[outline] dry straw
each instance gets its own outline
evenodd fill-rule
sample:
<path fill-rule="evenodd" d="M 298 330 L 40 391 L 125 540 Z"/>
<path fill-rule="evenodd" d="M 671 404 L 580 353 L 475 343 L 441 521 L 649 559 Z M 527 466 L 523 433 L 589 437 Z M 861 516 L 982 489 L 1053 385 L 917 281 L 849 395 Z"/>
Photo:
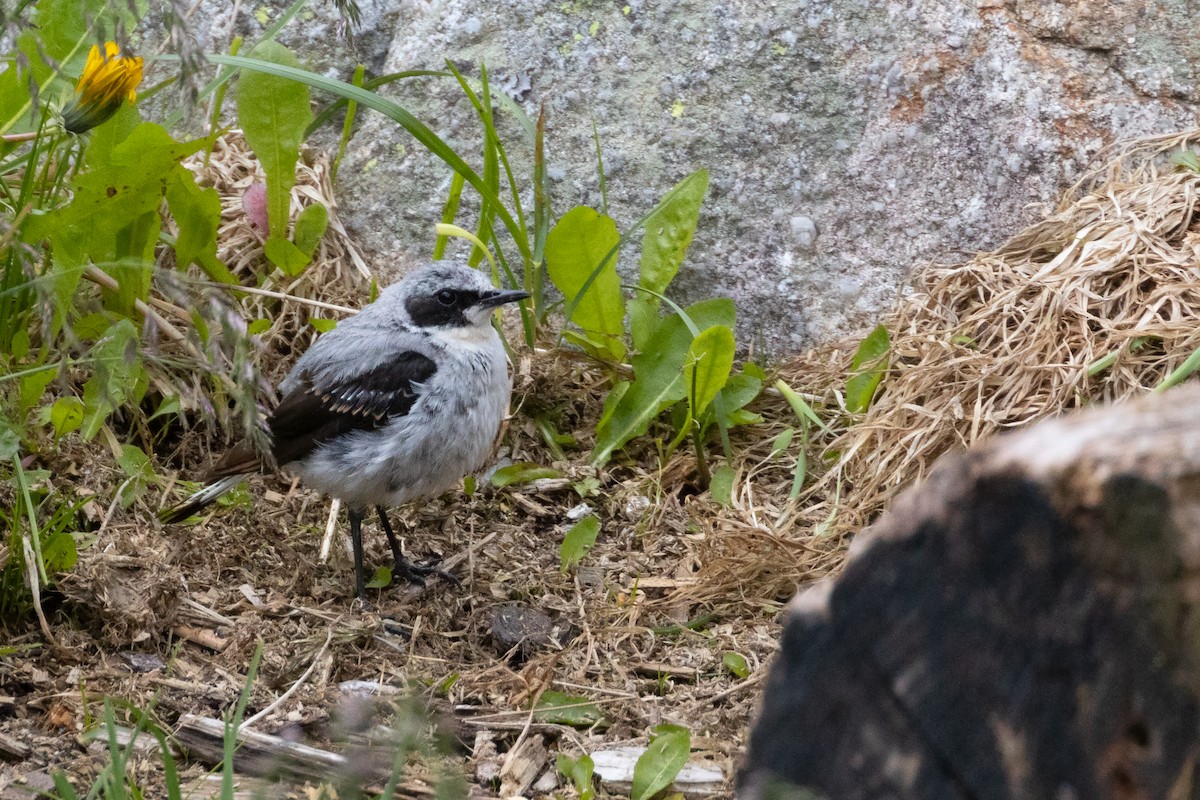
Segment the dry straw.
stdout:
<path fill-rule="evenodd" d="M 1120 148 L 1111 160 L 1071 188 L 1052 215 L 1026 229 L 998 249 L 959 264 L 932 264 L 917 277 L 917 286 L 883 321 L 893 338 L 890 365 L 879 394 L 862 419 L 851 421 L 827 449 L 839 458 L 805 497 L 826 496 L 837 481 L 843 486 L 836 532 L 851 533 L 875 517 L 899 489 L 921 478 L 942 453 L 972 445 L 996 433 L 1091 404 L 1122 399 L 1151 391 L 1200 346 L 1200 232 L 1196 219 L 1200 173 L 1173 165 L 1171 157 L 1200 139 L 1200 131 L 1139 140 Z M 800 387 L 814 382 L 802 366 L 787 377 Z M 816 377 L 828 394 L 839 377 L 827 373 Z M 849 356 L 823 361 L 847 370 Z"/>

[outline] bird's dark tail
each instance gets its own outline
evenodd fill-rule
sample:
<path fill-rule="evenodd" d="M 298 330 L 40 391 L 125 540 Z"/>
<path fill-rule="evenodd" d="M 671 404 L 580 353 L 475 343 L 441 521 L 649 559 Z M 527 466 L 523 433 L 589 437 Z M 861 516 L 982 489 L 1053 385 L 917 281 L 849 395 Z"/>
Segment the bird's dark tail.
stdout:
<path fill-rule="evenodd" d="M 197 513 L 209 505 L 244 480 L 245 475 L 234 475 L 221 478 L 198 491 L 185 500 L 160 512 L 158 516 L 163 523 L 170 524 L 180 522 Z"/>

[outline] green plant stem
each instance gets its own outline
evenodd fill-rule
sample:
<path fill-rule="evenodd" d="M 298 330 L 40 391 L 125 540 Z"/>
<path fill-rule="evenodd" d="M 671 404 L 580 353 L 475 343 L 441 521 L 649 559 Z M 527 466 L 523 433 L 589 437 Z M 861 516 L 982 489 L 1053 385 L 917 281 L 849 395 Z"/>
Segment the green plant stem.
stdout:
<path fill-rule="evenodd" d="M 700 429 L 698 425 L 693 424 L 692 431 L 693 443 L 696 455 L 698 482 L 702 491 L 707 490 L 711 481 L 711 476 L 705 452 L 704 445 L 701 439 Z"/>
<path fill-rule="evenodd" d="M 445 225 L 453 224 L 461 201 L 461 194 L 464 184 L 464 179 L 462 175 L 456 172 L 452 175 L 451 187 L 442 214 L 441 223 Z M 449 239 L 449 234 L 439 234 L 436 240 L 432 256 L 435 261 L 443 258 Z"/>
<path fill-rule="evenodd" d="M 1158 385 L 1154 387 L 1153 392 L 1160 393 L 1176 386 L 1200 368 L 1200 348 L 1198 348 L 1178 367 L 1165 377 Z"/>
<path fill-rule="evenodd" d="M 218 130 L 225 96 L 227 92 L 228 84 L 227 80 L 221 82 L 216 91 L 209 120 L 208 133 L 211 135 Z M 234 36 L 229 49 L 230 55 L 238 55 L 244 39 L 240 36 Z M 214 134 L 208 142 L 205 149 L 204 165 L 207 169 L 216 139 Z"/>
<path fill-rule="evenodd" d="M 484 203 L 494 206 L 497 215 L 504 223 L 525 260 L 530 262 L 531 256 L 528 240 L 522 236 L 522 229 L 510 212 L 504 207 L 496 193 L 491 191 L 484 180 L 451 148 L 427 126 L 406 109 L 387 99 L 359 87 L 305 70 L 247 57 L 211 54 L 206 57 L 213 63 L 256 71 L 291 79 L 312 87 L 358 101 L 360 105 L 378 111 L 399 124 L 432 153 L 461 175 L 479 192 Z M 159 56 L 163 60 L 177 60 L 176 56 Z"/>
<path fill-rule="evenodd" d="M 42 585 L 48 584 L 41 547 L 40 534 L 37 523 L 35 509 L 33 505 L 28 483 L 22 466 L 19 454 L 13 455 L 14 474 L 29 524 L 30 540 L 30 545 L 35 557 L 37 573 Z"/>
<path fill-rule="evenodd" d="M 348 101 L 343 127 L 336 154 L 331 167 L 331 180 L 336 181 L 338 170 L 345 153 L 352 134 L 358 104 L 353 101 Z M 355 69 L 352 81 L 355 86 L 362 87 L 365 75 L 365 65 L 359 64 Z"/>

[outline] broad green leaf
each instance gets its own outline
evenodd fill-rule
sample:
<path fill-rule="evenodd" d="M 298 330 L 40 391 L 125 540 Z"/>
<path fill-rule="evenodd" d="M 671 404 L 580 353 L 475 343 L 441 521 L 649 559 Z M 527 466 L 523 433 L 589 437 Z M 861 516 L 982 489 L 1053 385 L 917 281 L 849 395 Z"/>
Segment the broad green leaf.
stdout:
<path fill-rule="evenodd" d="M 263 333 L 270 329 L 272 322 L 270 319 L 262 318 L 251 321 L 247 327 L 247 333 L 250 335 L 258 335 Z"/>
<path fill-rule="evenodd" d="M 635 764 L 631 795 L 631 800 L 647 800 L 670 785 L 688 760 L 690 753 L 690 734 L 687 729 L 672 725 L 660 725 L 655 728 L 657 734 L 646 751 L 640 756 Z"/>
<path fill-rule="evenodd" d="M 169 395 L 162 400 L 159 406 L 148 419 L 152 420 L 162 416 L 178 413 L 181 408 L 181 404 L 179 395 Z"/>
<path fill-rule="evenodd" d="M 603 465 L 615 451 L 631 439 L 646 432 L 651 421 L 669 406 L 687 396 L 683 380 L 683 366 L 693 337 L 683 319 L 676 313 L 663 319 L 652 336 L 653 347 L 631 359 L 636 380 L 623 390 L 615 402 L 606 399 L 605 410 L 597 427 L 597 440 L 590 460 L 593 465 Z M 725 297 L 699 302 L 684 310 L 700 331 L 718 325 L 733 329 L 736 314 L 733 302 Z"/>
<path fill-rule="evenodd" d="M 736 345 L 732 331 L 727 326 L 715 325 L 702 331 L 690 344 L 684 363 L 684 383 L 689 399 L 693 417 L 698 419 L 706 410 L 717 394 L 724 386 L 732 371 Z"/>
<path fill-rule="evenodd" d="M 763 383 L 761 379 L 744 371 L 732 376 L 726 382 L 722 394 L 727 414 L 731 414 L 743 408 L 757 398 L 761 392 Z"/>
<path fill-rule="evenodd" d="M 310 325 L 320 333 L 326 333 L 333 330 L 336 327 L 337 321 L 332 319 L 318 318 L 314 317 L 309 319 Z"/>
<path fill-rule="evenodd" d="M 298 276 L 311 261 L 295 244 L 284 238 L 271 238 L 264 243 L 264 253 L 270 262 L 277 266 L 284 274 L 290 277 Z"/>
<path fill-rule="evenodd" d="M 313 256 L 328 227 L 328 211 L 322 203 L 313 203 L 301 211 L 294 226 L 293 241 L 297 248 L 310 260 Z"/>
<path fill-rule="evenodd" d="M 78 429 L 82 424 L 84 417 L 84 403 L 77 397 L 69 396 L 58 399 L 51 408 L 50 420 L 55 432 L 56 437 L 60 438 L 64 435 Z"/>
<path fill-rule="evenodd" d="M 59 530 L 49 535 L 41 544 L 42 562 L 47 573 L 57 573 L 67 571 L 73 568 L 78 561 L 76 542 L 69 532 Z"/>
<path fill-rule="evenodd" d="M 178 169 L 167 186 L 166 195 L 168 206 L 179 230 L 174 246 L 177 268 L 186 269 L 193 261 L 202 263 L 210 258 L 216 261 L 217 235 L 221 214 L 220 196 L 214 188 L 203 188 L 197 185 L 191 173 L 184 169 Z"/>
<path fill-rule="evenodd" d="M 501 488 L 511 485 L 528 483 L 539 479 L 560 477 L 561 473 L 557 470 L 534 463 L 528 462 L 518 462 L 495 470 L 490 479 L 493 486 Z"/>
<path fill-rule="evenodd" d="M 888 366 L 886 357 L 890 346 L 890 337 L 885 327 L 881 325 L 875 328 L 860 344 L 852 360 L 851 367 L 852 375 L 846 384 L 845 399 L 847 410 L 853 413 L 861 413 L 867 410 Z"/>
<path fill-rule="evenodd" d="M 1191 150 L 1180 150 L 1173 154 L 1170 159 L 1171 164 L 1188 169 L 1194 172 L 1200 172 L 1200 156 L 1195 152 Z"/>
<path fill-rule="evenodd" d="M 561 775 L 570 780 L 579 795 L 579 800 L 595 800 L 595 789 L 593 783 L 594 764 L 593 760 L 589 755 L 585 754 L 575 759 L 560 753 L 556 760 L 556 769 Z"/>
<path fill-rule="evenodd" d="M 111 327 L 106 335 L 91 350 L 93 373 L 84 386 L 83 399 L 85 416 L 82 431 L 83 438 L 89 440 L 94 437 L 109 414 L 128 399 L 138 399 L 145 390 L 147 380 L 139 355 L 137 330 L 129 319 L 121 319 Z"/>
<path fill-rule="evenodd" d="M 568 725 L 579 728 L 593 728 L 601 730 L 607 727 L 609 723 L 599 708 L 585 697 L 569 695 L 555 690 L 545 690 L 537 702 L 533 716 L 537 722 Z"/>
<path fill-rule="evenodd" d="M 735 472 L 733 467 L 727 464 L 721 464 L 712 473 L 709 489 L 711 498 L 720 505 L 727 507 L 731 505 Z"/>
<path fill-rule="evenodd" d="M 157 478 L 149 459 L 143 451 L 135 445 L 122 445 L 121 455 L 117 458 L 117 462 L 127 476 L 147 481 L 153 481 Z"/>
<path fill-rule="evenodd" d="M 749 677 L 750 671 L 746 658 L 737 652 L 729 651 L 724 654 L 722 661 L 725 668 L 732 674 L 741 679 Z"/>
<path fill-rule="evenodd" d="M 305 130 L 312 117 L 308 87 L 302 83 L 257 71 L 242 70 L 237 89 L 237 106 L 238 120 L 247 141 L 262 165 L 267 177 L 267 209 L 271 240 L 286 240 L 290 208 L 290 192 L 295 183 L 295 168 Z M 256 59 L 298 69 L 301 63 L 288 49 L 274 42 L 266 41 L 256 46 L 251 54 Z M 269 257 L 282 255 L 278 249 L 266 251 Z"/>
<path fill-rule="evenodd" d="M 795 429 L 791 427 L 786 428 L 774 439 L 769 457 L 774 458 L 783 452 L 790 446 L 795 434 Z"/>
<path fill-rule="evenodd" d="M 47 386 L 57 374 L 57 367 L 48 365 L 46 368 L 33 373 L 21 379 L 19 417 L 22 417 L 37 404 L 44 394 Z"/>
<path fill-rule="evenodd" d="M 16 428 L 4 417 L 0 416 L 0 461 L 8 462 L 18 453 L 20 446 L 20 436 Z"/>
<path fill-rule="evenodd" d="M 646 223 L 641 255 L 639 286 L 663 295 L 677 273 L 696 230 L 700 209 L 707 191 L 709 175 L 707 170 L 702 169 L 694 172 L 677 184 L 660 203 L 658 209 Z M 639 292 L 631 304 L 631 325 L 635 346 L 639 349 L 646 347 L 658 316 L 659 298 Z"/>
<path fill-rule="evenodd" d="M 590 515 L 580 520 L 567 531 L 560 549 L 561 563 L 560 571 L 566 573 L 570 567 L 580 562 L 595 543 L 600 529 L 600 522 L 597 517 Z"/>
<path fill-rule="evenodd" d="M 391 568 L 385 565 L 378 566 L 372 576 L 364 585 L 366 588 L 377 589 L 385 588 L 391 585 L 392 581 L 392 572 Z"/>
<path fill-rule="evenodd" d="M 148 287 L 149 272 L 140 261 L 153 249 L 160 223 L 159 207 L 175 170 L 182 170 L 178 161 L 204 146 L 205 140 L 177 143 L 159 124 L 143 123 L 135 127 L 126 138 L 106 152 L 89 152 L 88 168 L 76 176 L 71 202 L 49 214 L 30 218 L 25 239 L 33 244 L 43 239 L 51 239 L 57 263 L 77 271 L 89 260 L 121 280 L 115 269 L 137 270 L 136 280 Z M 114 264 L 125 257 L 131 260 Z"/>
<path fill-rule="evenodd" d="M 624 330 L 625 306 L 614 256 L 599 271 L 588 286 L 589 279 L 617 244 L 620 238 L 614 220 L 586 206 L 577 206 L 566 213 L 548 234 L 545 249 L 545 255 L 548 275 L 564 296 L 568 305 L 575 305 L 570 321 L 604 345 L 602 353 L 619 362 L 624 356 L 626 350 L 621 340 Z"/>

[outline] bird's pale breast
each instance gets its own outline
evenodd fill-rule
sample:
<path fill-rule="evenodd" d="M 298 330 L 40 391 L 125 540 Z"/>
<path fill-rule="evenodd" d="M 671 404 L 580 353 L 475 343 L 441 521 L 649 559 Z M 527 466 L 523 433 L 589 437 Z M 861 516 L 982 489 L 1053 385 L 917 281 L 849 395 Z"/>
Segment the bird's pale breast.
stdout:
<path fill-rule="evenodd" d="M 420 389 L 417 400 L 408 414 L 394 418 L 380 428 L 345 435 L 322 445 L 306 458 L 290 465 L 308 486 L 339 498 L 352 508 L 367 509 L 375 505 L 395 506 L 420 497 L 435 496 L 455 487 L 463 476 L 481 468 L 490 454 L 501 422 L 508 410 L 511 385 L 503 348 L 493 331 L 490 340 L 447 348 L 436 372 Z"/>

